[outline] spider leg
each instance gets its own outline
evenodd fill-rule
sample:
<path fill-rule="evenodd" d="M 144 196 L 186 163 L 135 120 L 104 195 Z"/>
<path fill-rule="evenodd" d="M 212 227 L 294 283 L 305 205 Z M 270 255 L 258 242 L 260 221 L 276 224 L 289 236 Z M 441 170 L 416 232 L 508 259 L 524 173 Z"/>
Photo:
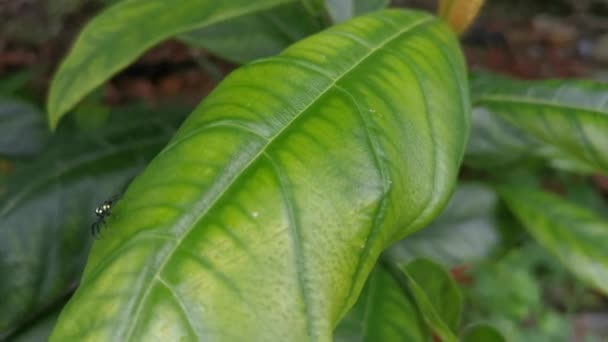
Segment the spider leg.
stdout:
<path fill-rule="evenodd" d="M 96 222 L 91 225 L 91 232 L 93 237 L 96 238 L 97 238 L 98 228 L 98 222 Z"/>
<path fill-rule="evenodd" d="M 103 238 L 103 229 L 105 228 L 107 229 L 105 217 L 101 220 L 101 226 L 99 230 L 100 230 L 100 234 Z"/>

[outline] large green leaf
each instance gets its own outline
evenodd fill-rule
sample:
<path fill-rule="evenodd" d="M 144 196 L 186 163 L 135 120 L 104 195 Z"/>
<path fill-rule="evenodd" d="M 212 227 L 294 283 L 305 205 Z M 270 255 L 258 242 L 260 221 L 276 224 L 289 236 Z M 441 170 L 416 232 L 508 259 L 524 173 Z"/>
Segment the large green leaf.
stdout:
<path fill-rule="evenodd" d="M 352 309 L 340 323 L 334 334 L 334 341 L 354 342 L 359 341 L 368 341 L 372 342 L 381 341 L 400 341 L 423 342 L 430 341 L 430 332 L 422 320 L 415 303 L 409 295 L 401 280 L 396 278 L 396 274 L 390 272 L 385 265 L 378 264 L 371 273 L 363 290 L 357 302 Z"/>
<path fill-rule="evenodd" d="M 608 257 L 606 246 L 608 246 L 608 221 L 588 209 L 576 206 L 552 194 L 543 192 L 512 187 L 502 187 L 499 192 L 509 207 L 535 239 L 559 260 L 572 272 L 582 280 L 603 292 L 608 294 Z"/>
<path fill-rule="evenodd" d="M 467 163 L 475 166 L 495 168 L 511 163 L 519 162 L 523 159 L 533 157 L 547 159 L 558 167 L 583 171 L 595 171 L 608 172 L 608 84 L 574 80 L 518 81 L 485 74 L 473 77 L 472 88 L 473 103 L 475 107 L 472 136 L 467 153 Z"/>
<path fill-rule="evenodd" d="M 257 12 L 206 28 L 181 34 L 179 38 L 190 45 L 203 48 L 225 59 L 238 63 L 245 63 L 263 57 L 275 55 L 291 44 L 322 29 L 321 21 L 319 15 L 315 16 L 308 13 L 301 2 L 284 3 L 268 10 Z"/>
<path fill-rule="evenodd" d="M 249 64 L 230 74 L 192 115 L 169 144 L 131 185 L 112 213 L 106 238 L 95 243 L 80 287 L 62 314 L 51 340 L 226 340 L 267 341 L 330 340 L 334 327 L 355 301 L 379 254 L 387 245 L 423 227 L 444 206 L 454 186 L 468 132 L 469 108 L 465 71 L 457 40 L 441 21 L 424 13 L 394 10 L 360 17 L 294 44 L 278 56 Z"/>
<path fill-rule="evenodd" d="M 132 62 L 144 51 L 160 41 L 178 34 L 251 15 L 291 2 L 296 0 L 230 0 L 224 1 L 202 0 L 135 0 L 120 2 L 106 10 L 89 22 L 79 36 L 69 54 L 59 68 L 52 81 L 48 101 L 49 122 L 52 128 L 56 126 L 61 117 L 72 108 L 88 93 L 101 84 L 115 73 Z"/>
<path fill-rule="evenodd" d="M 440 337 L 442 341 L 449 342 L 457 342 L 456 334 L 459 330 L 461 310 L 462 312 L 463 299 L 458 286 L 445 269 L 439 265 L 427 259 L 420 258 L 414 260 L 401 268 L 409 280 L 409 286 L 423 317 L 424 320 L 436 335 Z"/>
<path fill-rule="evenodd" d="M 497 227 L 496 210 L 498 197 L 493 189 L 478 183 L 464 183 L 459 185 L 447 206 L 440 216 L 427 227 L 400 241 L 393 245 L 386 253 L 395 262 L 401 263 L 408 262 L 418 257 L 425 257 L 447 266 L 454 266 L 479 261 L 488 255 L 498 243 L 500 238 L 499 231 Z"/>
<path fill-rule="evenodd" d="M 164 114 L 122 112 L 113 117 L 113 123 L 94 132 L 84 132 L 77 134 L 71 129 L 61 127 L 50 143 L 49 149 L 30 163 L 21 166 L 13 176 L 0 178 L 0 291 L 3 295 L 0 310 L 0 337 L 20 327 L 74 288 L 83 269 L 91 239 L 90 227 L 94 220 L 93 209 L 102 201 L 118 193 L 167 142 L 179 116 Z"/>

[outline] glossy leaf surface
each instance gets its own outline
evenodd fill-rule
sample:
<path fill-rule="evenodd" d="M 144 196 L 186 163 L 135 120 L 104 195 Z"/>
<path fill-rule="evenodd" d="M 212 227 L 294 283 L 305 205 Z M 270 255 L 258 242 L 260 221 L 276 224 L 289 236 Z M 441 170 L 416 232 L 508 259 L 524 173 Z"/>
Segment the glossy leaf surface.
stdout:
<path fill-rule="evenodd" d="M 424 13 L 394 10 L 360 17 L 294 44 L 278 56 L 248 64 L 229 75 L 184 123 L 173 140 L 132 184 L 114 210 L 109 223 L 111 234 L 94 245 L 81 285 L 63 312 L 51 340 L 164 340 L 329 341 L 336 325 L 356 300 L 379 254 L 386 246 L 426 225 L 445 204 L 454 186 L 468 131 L 469 109 L 464 63 L 456 40 L 442 22 Z"/>
<path fill-rule="evenodd" d="M 420 258 L 412 261 L 402 268 L 409 280 L 409 286 L 416 301 L 424 320 L 436 335 L 440 337 L 442 341 L 450 342 L 457 341 L 456 332 L 459 331 L 460 318 L 463 302 L 462 296 L 457 285 L 446 270 L 439 265 L 427 259 Z"/>
<path fill-rule="evenodd" d="M 92 238 L 90 228 L 95 219 L 93 211 L 98 204 L 123 190 L 125 185 L 139 172 L 148 160 L 162 148 L 169 139 L 179 116 L 165 114 L 122 112 L 113 117 L 113 123 L 94 132 L 74 133 L 75 129 L 60 129 L 52 139 L 49 148 L 32 162 L 21 165 L 13 175 L 0 178 L 0 290 L 4 294 L 0 308 L 0 337 L 20 327 L 74 288 L 83 269 Z"/>
<path fill-rule="evenodd" d="M 147 49 L 167 38 L 186 32 L 258 13 L 295 0 L 234 0 L 224 1 L 202 0 L 135 0 L 133 1 L 122 1 L 112 6 L 90 21 L 80 34 L 69 54 L 62 63 L 52 81 L 48 101 L 49 123 L 53 129 L 62 116 L 73 107 L 87 94 L 108 79 L 115 73 L 132 62 Z"/>
<path fill-rule="evenodd" d="M 419 257 L 424 257 L 449 267 L 475 262 L 485 258 L 499 242 L 500 238 L 495 215 L 498 197 L 492 188 L 477 183 L 460 183 L 447 206 L 437 218 L 427 227 L 396 243 L 386 252 L 394 262 L 405 263 Z"/>
<path fill-rule="evenodd" d="M 202 29 L 189 32 L 179 35 L 180 39 L 190 45 L 203 48 L 214 54 L 236 63 L 244 63 L 260 58 L 275 55 L 291 44 L 322 29 L 320 13 L 310 14 L 300 1 L 282 4 L 264 11 L 259 11 Z"/>
<path fill-rule="evenodd" d="M 363 290 L 356 304 L 338 326 L 334 334 L 334 341 L 341 342 L 374 341 L 403 341 L 422 342 L 429 341 L 431 336 L 430 331 L 425 325 L 412 298 L 408 296 L 407 291 L 387 268 L 379 264 L 371 273 Z"/>
<path fill-rule="evenodd" d="M 552 194 L 512 187 L 501 187 L 500 193 L 512 211 L 536 240 L 559 260 L 567 268 L 581 280 L 603 292 L 608 294 L 608 256 L 606 249 L 608 242 L 608 221 L 588 209 L 576 206 Z"/>
<path fill-rule="evenodd" d="M 471 140 L 467 153 L 467 162 L 476 166 L 496 167 L 502 164 L 517 162 L 522 159 L 536 157 L 548 160 L 558 167 L 580 171 L 595 171 L 608 172 L 608 84 L 596 83 L 589 81 L 562 80 L 538 81 L 519 81 L 483 74 L 473 78 L 472 87 L 473 103 L 476 108 Z"/>

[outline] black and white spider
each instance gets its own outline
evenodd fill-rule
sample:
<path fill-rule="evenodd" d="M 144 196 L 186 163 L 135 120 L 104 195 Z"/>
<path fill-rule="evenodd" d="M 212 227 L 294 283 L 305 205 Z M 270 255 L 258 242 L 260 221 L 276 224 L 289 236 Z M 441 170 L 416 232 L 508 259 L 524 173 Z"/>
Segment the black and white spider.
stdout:
<path fill-rule="evenodd" d="M 102 227 L 106 222 L 106 218 L 111 215 L 111 211 L 114 205 L 118 199 L 118 196 L 113 196 L 112 198 L 104 202 L 98 207 L 95 210 L 95 215 L 97 216 L 97 220 L 92 224 L 91 229 L 92 234 L 94 237 L 98 237 L 100 233 Z"/>

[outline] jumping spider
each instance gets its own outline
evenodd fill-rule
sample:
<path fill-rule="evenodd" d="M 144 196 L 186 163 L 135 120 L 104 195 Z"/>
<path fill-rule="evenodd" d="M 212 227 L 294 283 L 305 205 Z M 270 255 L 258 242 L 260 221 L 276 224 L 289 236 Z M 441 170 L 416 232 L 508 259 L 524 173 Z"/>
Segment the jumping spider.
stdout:
<path fill-rule="evenodd" d="M 106 218 L 111 215 L 111 211 L 114 205 L 118 199 L 118 196 L 113 196 L 112 198 L 104 202 L 98 207 L 95 210 L 95 214 L 97 218 L 96 222 L 92 224 L 91 229 L 92 234 L 94 237 L 98 237 L 100 233 L 102 227 L 106 222 Z"/>

